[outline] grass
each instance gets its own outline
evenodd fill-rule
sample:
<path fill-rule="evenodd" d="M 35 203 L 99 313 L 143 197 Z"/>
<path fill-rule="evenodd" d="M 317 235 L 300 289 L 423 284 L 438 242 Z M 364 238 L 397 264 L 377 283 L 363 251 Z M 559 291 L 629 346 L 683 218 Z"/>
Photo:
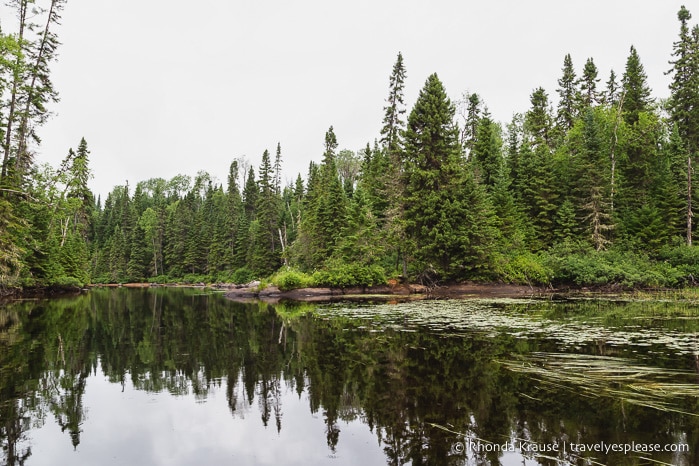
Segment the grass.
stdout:
<path fill-rule="evenodd" d="M 667 412 L 675 412 L 691 416 L 699 416 L 699 414 L 684 411 L 679 408 L 680 401 L 687 398 L 699 398 L 699 386 L 696 382 L 697 374 L 693 372 L 638 365 L 627 359 L 563 353 L 533 353 L 510 361 L 497 361 L 506 368 L 514 372 L 528 374 L 542 383 L 559 388 L 570 389 L 583 396 L 592 398 L 611 397 L 636 405 Z"/>

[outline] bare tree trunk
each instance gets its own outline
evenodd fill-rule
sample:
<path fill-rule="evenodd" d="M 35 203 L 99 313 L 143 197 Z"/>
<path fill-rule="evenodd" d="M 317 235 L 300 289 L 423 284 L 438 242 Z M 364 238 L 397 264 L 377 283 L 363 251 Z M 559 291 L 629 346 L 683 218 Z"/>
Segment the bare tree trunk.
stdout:
<path fill-rule="evenodd" d="M 280 242 L 282 249 L 282 255 L 285 267 L 286 266 L 288 266 L 288 260 L 285 253 L 286 249 L 286 225 L 284 225 L 284 234 L 282 234 L 282 230 L 280 227 L 278 230 L 280 241 Z"/>

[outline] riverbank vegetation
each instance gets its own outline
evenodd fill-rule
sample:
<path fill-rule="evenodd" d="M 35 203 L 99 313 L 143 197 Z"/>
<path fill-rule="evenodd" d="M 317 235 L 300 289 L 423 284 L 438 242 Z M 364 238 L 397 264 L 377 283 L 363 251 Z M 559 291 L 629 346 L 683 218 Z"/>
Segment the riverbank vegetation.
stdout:
<path fill-rule="evenodd" d="M 699 26 L 691 24 L 691 13 L 683 6 L 678 13 L 679 33 L 668 67 L 672 78 L 669 100 L 653 98 L 639 53 L 632 45 L 620 76 L 612 70 L 605 82 L 591 57 L 577 71 L 571 54 L 565 55 L 555 94 L 540 87 L 531 91 L 530 106 L 504 126 L 494 120 L 478 93 L 468 93 L 453 103 L 437 74 L 429 75 L 410 112 L 404 104 L 405 62 L 399 52 L 390 76 L 382 130 L 362 151 L 341 150 L 332 125 L 325 134 L 322 161 L 313 163 L 291 184 L 282 186 L 282 145 L 263 153 L 260 167 L 252 167 L 246 159 L 233 159 L 224 184 L 208 173 L 164 179 L 156 178 L 115 187 L 103 201 L 88 190 L 90 152 L 84 138 L 58 169 L 33 164 L 30 141 L 47 114 L 45 108 L 55 97 L 46 68 L 57 43 L 49 20 L 44 32 L 33 37 L 2 35 L 2 127 L 4 156 L 0 184 L 0 287 L 135 282 L 247 282 L 256 278 L 269 278 L 280 287 L 374 285 L 393 279 L 427 284 L 472 280 L 560 286 L 676 287 L 696 284 L 699 274 L 699 253 L 693 244 L 696 226 L 692 207 L 697 201 L 693 168 L 699 147 Z M 51 7 L 56 23 L 62 2 L 53 0 Z"/>

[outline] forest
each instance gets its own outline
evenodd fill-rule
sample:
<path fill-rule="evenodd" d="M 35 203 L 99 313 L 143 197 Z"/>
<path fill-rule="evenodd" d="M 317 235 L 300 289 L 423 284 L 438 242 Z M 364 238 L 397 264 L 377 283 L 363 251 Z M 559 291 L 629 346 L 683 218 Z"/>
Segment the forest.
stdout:
<path fill-rule="evenodd" d="M 0 33 L 0 137 L 3 154 L 0 182 L 0 290 L 126 282 L 245 283 L 257 278 L 280 287 L 374 285 L 393 280 L 435 284 L 474 280 L 550 286 L 672 287 L 694 285 L 699 278 L 699 249 L 693 245 L 697 223 L 692 211 L 699 199 L 693 181 L 699 146 L 699 28 L 684 5 L 677 14 L 679 32 L 667 64 L 671 81 L 668 99 L 654 98 L 639 54 L 632 45 L 619 77 L 613 70 L 605 80 L 590 57 L 577 69 L 570 54 L 564 55 L 558 86 L 552 93 L 541 87 L 531 90 L 529 107 L 505 125 L 494 120 L 477 92 L 453 102 L 436 73 L 428 76 L 412 108 L 406 109 L 404 91 L 407 69 L 399 52 L 389 76 L 382 129 L 361 151 L 342 150 L 332 126 L 326 131 L 321 162 L 312 162 L 293 184 L 282 185 L 283 145 L 265 151 L 257 168 L 243 158 L 231 160 L 225 185 L 206 172 L 169 179 L 155 178 L 115 187 L 103 200 L 90 191 L 90 149 L 83 138 L 57 168 L 36 162 L 40 130 L 58 96 L 49 73 L 59 42 L 55 31 L 65 0 L 52 0 L 42 15 L 29 14 L 29 0 L 10 2 L 20 23 L 17 34 Z"/>

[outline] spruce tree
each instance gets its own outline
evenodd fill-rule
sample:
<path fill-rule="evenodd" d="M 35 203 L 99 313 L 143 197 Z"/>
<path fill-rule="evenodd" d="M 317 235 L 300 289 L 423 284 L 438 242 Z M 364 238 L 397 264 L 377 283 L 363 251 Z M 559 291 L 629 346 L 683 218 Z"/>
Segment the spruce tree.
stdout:
<path fill-rule="evenodd" d="M 472 158 L 474 163 L 478 166 L 477 171 L 481 181 L 489 190 L 494 186 L 497 178 L 500 174 L 503 162 L 502 153 L 502 140 L 500 136 L 500 128 L 491 118 L 487 108 L 484 116 L 480 119 L 473 147 Z"/>
<path fill-rule="evenodd" d="M 559 87 L 557 91 L 559 95 L 559 99 L 556 123 L 562 132 L 564 132 L 572 128 L 576 113 L 576 104 L 578 100 L 578 91 L 576 87 L 576 76 L 570 54 L 566 54 L 562 71 L 562 75 L 558 82 Z"/>
<path fill-rule="evenodd" d="M 673 78 L 670 85 L 671 97 L 669 101 L 670 115 L 687 150 L 687 156 L 685 161 L 687 177 L 685 184 L 687 189 L 685 193 L 686 205 L 686 242 L 691 246 L 693 233 L 692 188 L 693 159 L 699 150 L 699 28 L 696 34 L 690 33 L 688 22 L 691 18 L 690 12 L 683 5 L 678 12 L 678 18 L 680 25 L 679 39 L 673 45 L 673 60 L 669 62 L 674 66 L 669 72 Z"/>
<path fill-rule="evenodd" d="M 455 110 L 437 74 L 432 74 L 427 80 L 409 116 L 405 137 L 405 147 L 404 178 L 405 182 L 404 215 L 407 237 L 415 246 L 415 273 L 423 280 L 462 278 L 478 272 L 479 268 L 488 268 L 487 254 L 492 250 L 494 240 L 492 207 L 489 203 L 484 189 L 476 181 L 472 173 L 465 168 L 460 145 L 458 128 L 453 122 Z"/>
<path fill-rule="evenodd" d="M 622 86 L 624 95 L 623 112 L 624 118 L 627 124 L 631 125 L 638 121 L 639 113 L 649 110 L 652 100 L 651 95 L 651 91 L 647 83 L 647 76 L 638 54 L 634 46 L 631 46 L 629 56 L 627 59 L 625 71 L 622 80 Z"/>
<path fill-rule="evenodd" d="M 604 100 L 607 106 L 612 107 L 616 106 L 619 100 L 619 85 L 617 81 L 617 76 L 612 68 L 608 81 L 606 83 L 606 89 L 604 95 Z"/>
<path fill-rule="evenodd" d="M 262 160 L 259 170 L 259 194 L 256 209 L 256 217 L 258 224 L 255 232 L 255 236 L 252 240 L 255 249 L 252 254 L 252 270 L 263 276 L 269 275 L 279 267 L 280 248 L 278 244 L 278 201 L 275 185 L 275 173 L 271 163 L 269 151 L 265 150 L 262 156 Z"/>
<path fill-rule="evenodd" d="M 389 80 L 389 95 L 387 100 L 387 104 L 384 108 L 384 113 L 383 126 L 381 132 L 381 142 L 389 153 L 395 153 L 399 148 L 402 129 L 404 124 L 402 116 L 405 112 L 403 91 L 406 72 L 403 62 L 403 55 L 399 52 Z"/>
<path fill-rule="evenodd" d="M 579 81 L 580 87 L 580 99 L 581 109 L 593 106 L 599 104 L 599 95 L 597 89 L 597 84 L 599 81 L 598 74 L 598 70 L 592 58 L 588 58 L 584 66 L 582 75 Z"/>
<path fill-rule="evenodd" d="M 461 133 L 461 139 L 460 141 L 466 152 L 467 156 L 469 156 L 473 148 L 477 135 L 479 124 L 481 117 L 481 100 L 477 93 L 473 93 L 468 96 L 466 107 L 466 111 L 464 127 Z"/>

